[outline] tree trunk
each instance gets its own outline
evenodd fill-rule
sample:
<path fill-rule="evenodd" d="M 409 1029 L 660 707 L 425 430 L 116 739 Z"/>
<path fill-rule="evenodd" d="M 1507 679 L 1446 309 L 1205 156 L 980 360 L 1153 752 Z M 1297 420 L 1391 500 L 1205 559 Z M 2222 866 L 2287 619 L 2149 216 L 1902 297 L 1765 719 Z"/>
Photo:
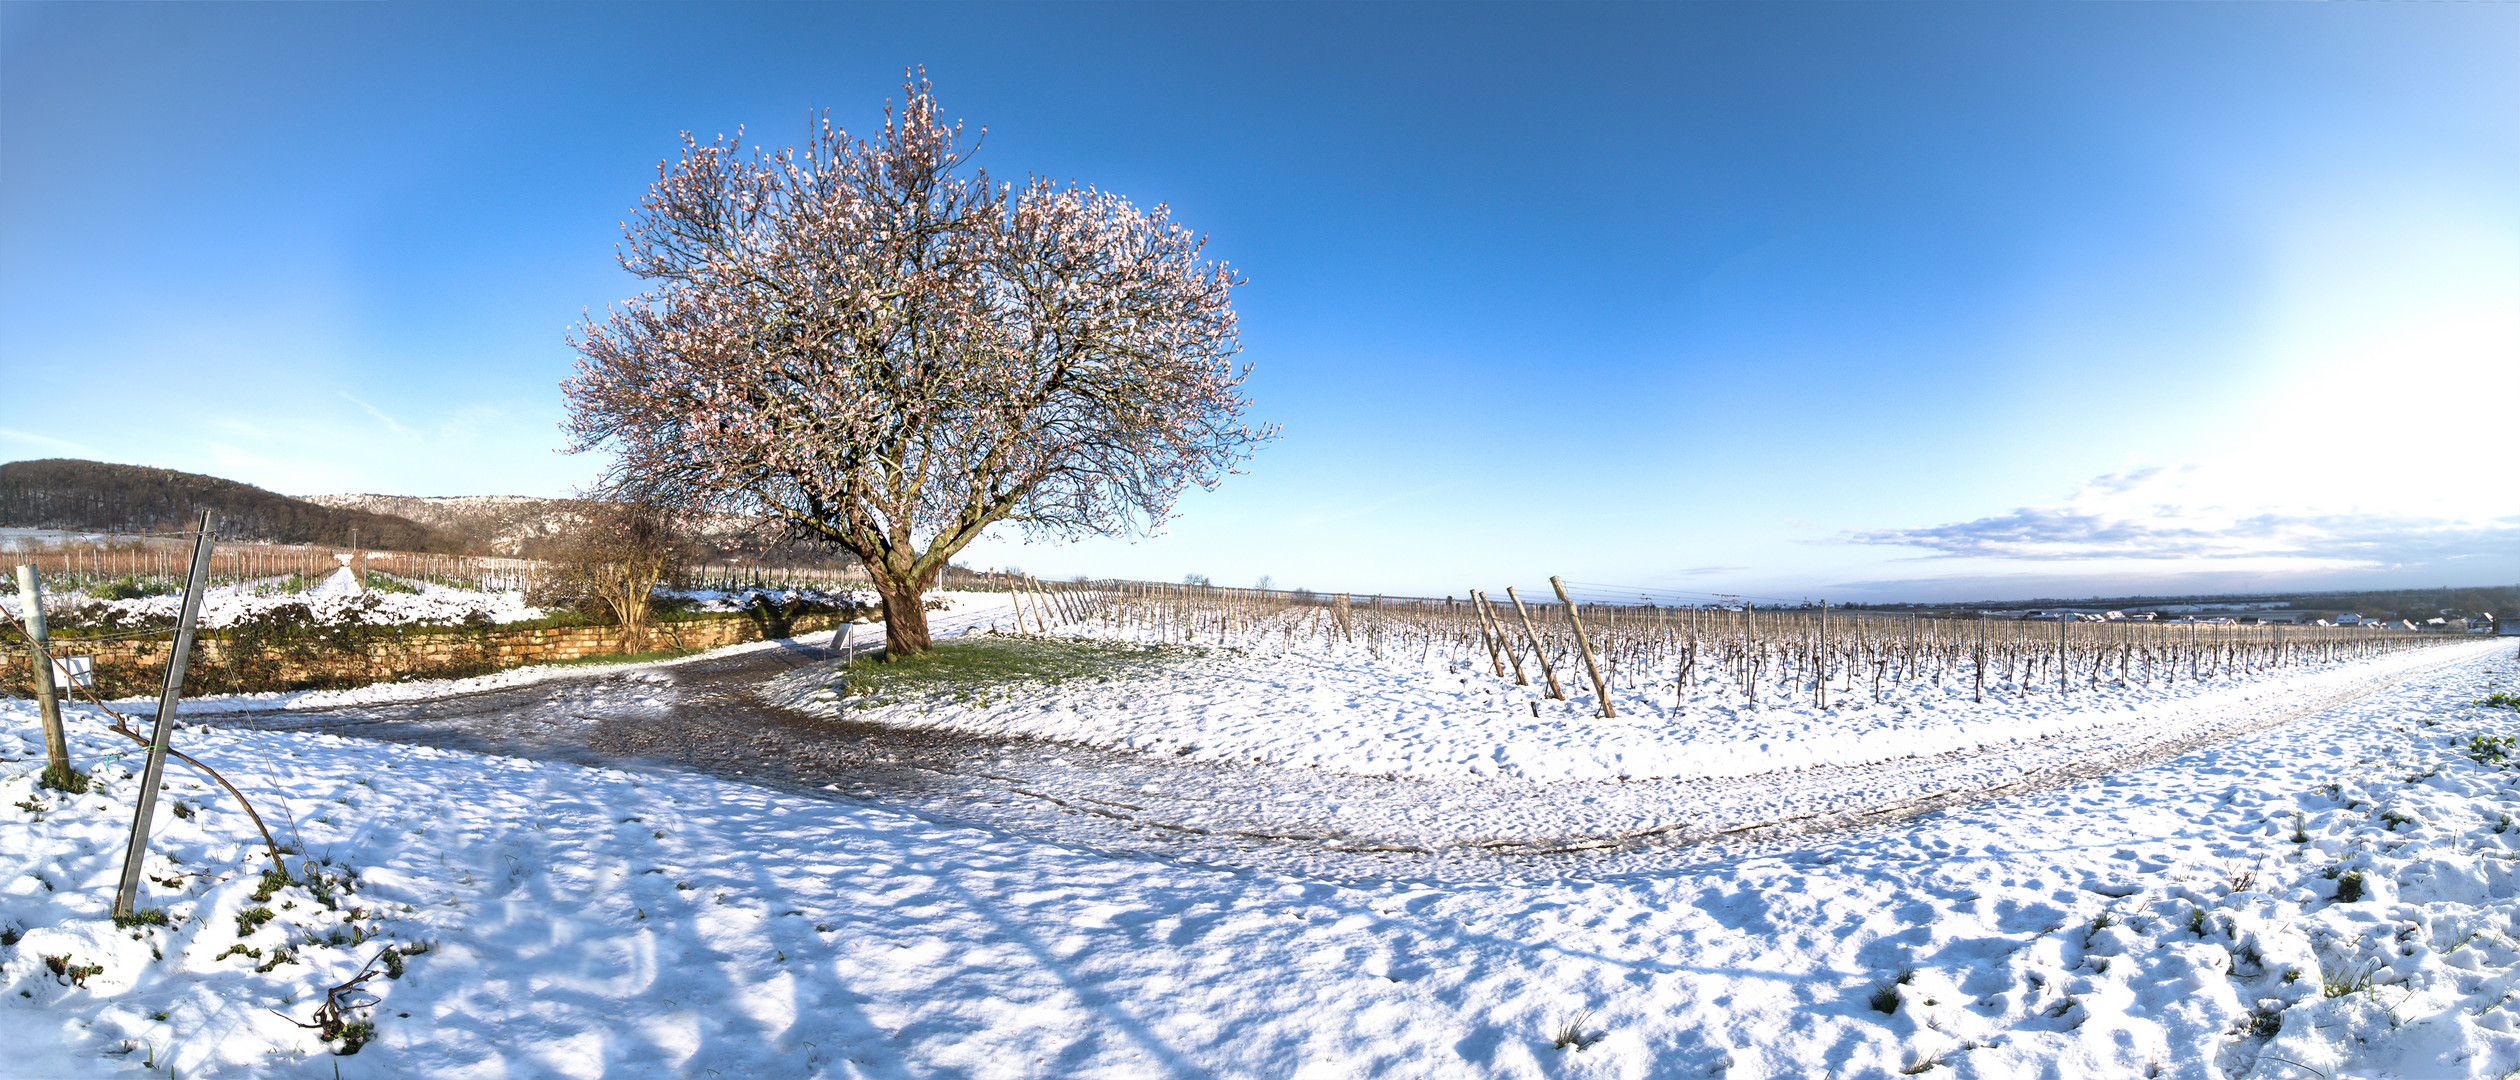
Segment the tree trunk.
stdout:
<path fill-rule="evenodd" d="M 927 622 L 922 587 L 916 583 L 905 584 L 885 580 L 878 574 L 875 586 L 882 601 L 886 630 L 886 659 L 926 654 L 932 650 L 932 642 Z"/>

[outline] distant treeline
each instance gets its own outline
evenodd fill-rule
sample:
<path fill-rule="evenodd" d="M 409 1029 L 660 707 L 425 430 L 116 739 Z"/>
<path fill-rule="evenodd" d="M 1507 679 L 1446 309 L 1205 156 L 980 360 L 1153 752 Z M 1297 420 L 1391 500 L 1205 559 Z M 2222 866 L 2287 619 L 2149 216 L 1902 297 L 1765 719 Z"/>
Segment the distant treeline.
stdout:
<path fill-rule="evenodd" d="M 1985 601 L 1962 605 L 1903 603 L 1846 606 L 1899 610 L 1981 609 L 2003 611 L 2055 608 L 2071 610 L 2123 610 L 2131 612 L 2193 606 L 2238 608 L 2252 605 L 2281 606 L 2294 611 L 2327 613 L 2352 612 L 2368 618 L 2408 619 L 2419 623 L 2446 613 L 2456 616 L 2471 616 L 2489 613 L 2505 617 L 2520 615 L 2520 585 L 2412 589 L 2099 598 L 2046 598 L 2023 601 Z"/>
<path fill-rule="evenodd" d="M 361 511 L 329 508 L 230 480 L 166 469 L 69 459 L 48 459 L 0 464 L 0 526 L 134 533 L 179 531 L 193 528 L 202 509 L 216 510 L 220 537 L 227 539 L 363 547 L 401 551 L 456 552 L 463 544 L 404 518 Z"/>
<path fill-rule="evenodd" d="M 2420 622 L 2440 615 L 2445 610 L 2455 615 L 2491 613 L 2506 617 L 2520 613 L 2520 586 L 2488 586 L 2478 587 L 2395 590 L 2304 595 L 2291 600 L 2295 609 L 2326 611 L 2349 611 L 2369 617 L 2402 618 Z"/>

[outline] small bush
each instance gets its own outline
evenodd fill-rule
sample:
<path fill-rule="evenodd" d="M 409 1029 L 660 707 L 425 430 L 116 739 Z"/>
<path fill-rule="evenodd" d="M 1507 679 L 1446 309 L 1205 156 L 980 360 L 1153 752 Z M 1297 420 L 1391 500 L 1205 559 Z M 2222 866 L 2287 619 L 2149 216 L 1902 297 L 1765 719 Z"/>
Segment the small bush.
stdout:
<path fill-rule="evenodd" d="M 176 594 L 180 590 L 172 581 L 161 579 L 142 580 L 131 575 L 89 585 L 83 590 L 92 600 L 115 601 Z"/>
<path fill-rule="evenodd" d="M 61 791 L 70 794 L 86 794 L 90 789 L 90 775 L 74 770 L 64 770 L 47 764 L 36 783 L 39 788 Z"/>
<path fill-rule="evenodd" d="M 2507 692 L 2495 692 L 2479 700 L 2474 704 L 2490 707 L 2520 710 L 2520 695 Z"/>
<path fill-rule="evenodd" d="M 101 964 L 73 964 L 67 955 L 42 957 L 47 970 L 62 984 L 84 987 L 86 978 L 101 973 L 104 969 Z"/>
<path fill-rule="evenodd" d="M 249 937 L 265 924 L 275 917 L 275 913 L 268 907 L 259 906 L 245 909 L 235 914 L 238 938 Z"/>
<path fill-rule="evenodd" d="M 2341 903 L 2350 903 L 2359 901 L 2366 893 L 2364 872 L 2359 869 L 2342 873 L 2337 879 L 2338 883 L 2336 900 Z"/>
<path fill-rule="evenodd" d="M 364 1043 L 373 1039 L 376 1030 L 373 1022 L 345 1020 L 339 1023 L 323 1036 L 337 1040 L 343 1045 L 334 1053 L 343 1056 L 356 1054 Z"/>
<path fill-rule="evenodd" d="M 2475 735 L 2470 737 L 2465 752 L 2467 756 L 2481 764 L 2498 765 L 2506 763 L 2514 757 L 2515 750 L 2520 750 L 2520 736 L 2510 736 Z"/>
<path fill-rule="evenodd" d="M 395 577 L 371 570 L 366 576 L 362 584 L 366 591 L 375 593 L 420 594 L 422 590 L 410 583 Z"/>
<path fill-rule="evenodd" d="M 1899 997 L 1895 987 L 1913 982 L 1915 974 L 1914 967 L 1902 967 L 1889 979 L 1877 983 L 1867 998 L 1869 1005 L 1874 1009 L 1885 1014 L 1896 1013 L 1899 1003 Z"/>
<path fill-rule="evenodd" d="M 295 880 L 283 870 L 275 868 L 263 872 L 259 886 L 250 898 L 258 902 L 268 902 L 281 889 L 296 884 Z"/>

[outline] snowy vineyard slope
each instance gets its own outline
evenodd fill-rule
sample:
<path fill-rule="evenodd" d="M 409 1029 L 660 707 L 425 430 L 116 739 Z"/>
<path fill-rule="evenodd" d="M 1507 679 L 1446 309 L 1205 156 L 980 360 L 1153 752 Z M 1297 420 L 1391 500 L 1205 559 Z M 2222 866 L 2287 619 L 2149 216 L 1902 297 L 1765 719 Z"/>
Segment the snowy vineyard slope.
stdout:
<path fill-rule="evenodd" d="M 1972 751 L 2096 729 L 2122 729 L 2131 737 L 2214 728 L 2270 704 L 2416 669 L 2492 647 L 2491 641 L 2451 640 L 2443 644 L 2324 666 L 2274 668 L 2219 676 L 2074 688 L 1993 686 L 1979 703 L 1966 683 L 1913 686 L 1879 704 L 1855 694 L 1820 709 L 1806 698 L 1754 705 L 1708 684 L 1678 703 L 1672 685 L 1614 693 L 1620 718 L 1601 719 L 1589 694 L 1567 701 L 1543 700 L 1537 686 L 1517 686 L 1480 666 L 1441 657 L 1371 656 L 1362 646 L 1338 645 L 1280 654 L 1251 649 L 1206 649 L 1161 671 L 1105 682 L 1034 683 L 980 702 L 945 695 L 865 706 L 825 692 L 846 682 L 838 660 L 809 666 L 772 680 L 763 699 L 810 713 L 906 728 L 938 728 L 979 735 L 1008 735 L 1222 762 L 1248 762 L 1418 780 L 1505 778 L 1541 782 L 1734 777 Z M 1078 630 L 1076 641 L 1136 643 L 1140 635 Z"/>
<path fill-rule="evenodd" d="M 1959 1076 L 2503 1076 L 2520 1064 L 2520 1028 L 2505 1001 L 2520 990 L 2520 775 L 2496 752 L 2520 715 L 2474 702 L 2520 689 L 2520 666 L 2500 649 L 2313 718 L 2109 780 L 1773 850 L 1709 850 L 1702 865 L 1600 879 L 1455 885 L 1405 878 L 1349 884 L 1110 857 L 843 800 L 822 801 L 709 779 L 542 764 L 317 736 L 186 729 L 182 743 L 241 780 L 344 882 L 331 908 L 301 887 L 272 894 L 269 924 L 241 925 L 259 872 L 243 816 L 177 781 L 170 794 L 202 809 L 162 826 L 149 897 L 172 925 L 119 930 L 104 921 L 131 782 L 88 716 L 72 721 L 101 786 L 76 800 L 34 790 L 35 720 L 23 702 L 5 706 L 12 748 L 0 816 L 9 945 L 0 948 L 0 1022 L 11 1034 L 10 1076 L 144 1074 L 149 1060 L 179 1076 L 562 1076 L 1039 1077 L 1313 1076 L 1890 1077 L 1925 1067 Z M 309 1061 L 331 1046 L 289 1023 L 386 943 L 427 943 L 400 979 L 373 980 L 375 1037 L 354 1056 Z M 382 939 L 330 946 L 350 925 Z"/>

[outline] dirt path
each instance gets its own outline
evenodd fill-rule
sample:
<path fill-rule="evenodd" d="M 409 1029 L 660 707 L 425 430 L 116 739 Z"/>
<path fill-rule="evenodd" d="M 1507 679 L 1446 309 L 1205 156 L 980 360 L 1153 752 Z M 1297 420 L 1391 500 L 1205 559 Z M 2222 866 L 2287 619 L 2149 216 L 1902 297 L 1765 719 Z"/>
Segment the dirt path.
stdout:
<path fill-rule="evenodd" d="M 830 654 L 796 645 L 400 704 L 194 715 L 190 719 L 276 730 L 314 731 L 589 765 L 686 770 L 818 795 L 864 798 L 954 823 L 982 824 L 1087 847 L 1197 861 L 1333 875 L 1588 873 L 1708 846 L 1782 842 L 2090 780 L 2332 709 L 2430 670 L 2483 656 L 2470 652 L 2336 686 L 2305 699 L 2278 695 L 2256 706 L 2145 731 L 2109 728 L 1960 754 L 1718 781 L 1436 783 L 1182 760 L 1008 738 L 988 738 L 810 718 L 761 704 L 750 693 L 763 679 Z"/>

